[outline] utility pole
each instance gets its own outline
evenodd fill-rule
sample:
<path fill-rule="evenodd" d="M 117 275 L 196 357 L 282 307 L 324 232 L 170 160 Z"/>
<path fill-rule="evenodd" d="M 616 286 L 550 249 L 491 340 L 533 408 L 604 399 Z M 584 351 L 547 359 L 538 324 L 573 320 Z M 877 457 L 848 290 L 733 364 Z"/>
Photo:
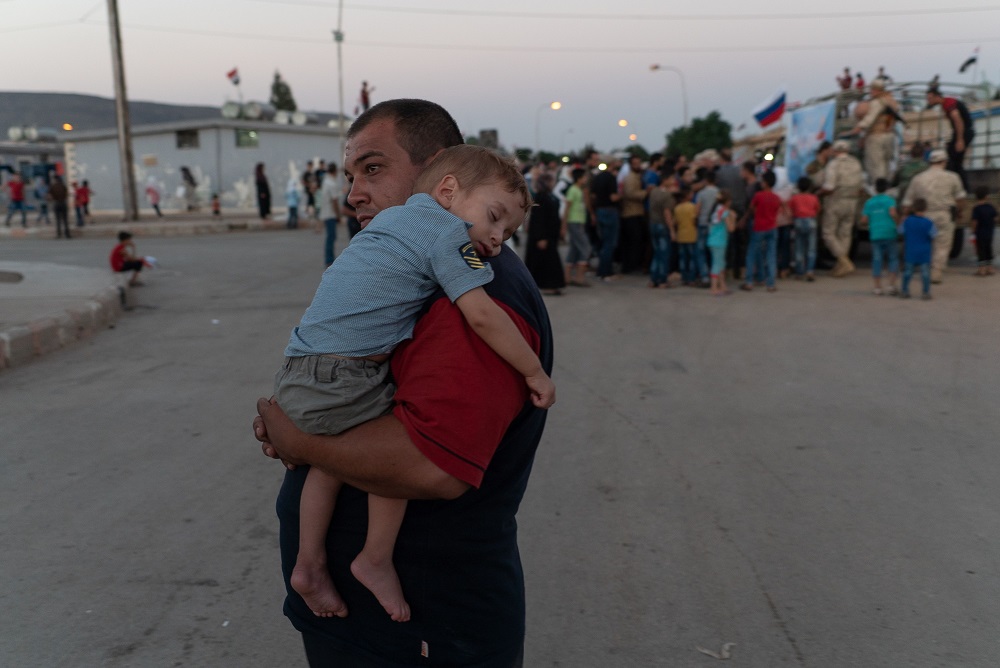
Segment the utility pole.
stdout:
<path fill-rule="evenodd" d="M 343 77 L 342 46 L 344 38 L 342 27 L 343 0 L 339 1 L 337 29 L 333 32 L 337 48 L 338 74 L 339 110 L 340 157 L 342 163 L 344 159 L 345 137 L 344 102 L 343 85 Z M 347 165 L 341 165 L 342 168 L 340 173 L 343 179 L 343 169 Z"/>
<path fill-rule="evenodd" d="M 107 0 L 109 17 L 109 31 L 111 39 L 113 72 L 115 88 L 116 115 L 124 212 L 125 220 L 139 220 L 136 187 L 133 166 L 133 153 L 131 141 L 131 130 L 126 89 L 117 0 Z"/>

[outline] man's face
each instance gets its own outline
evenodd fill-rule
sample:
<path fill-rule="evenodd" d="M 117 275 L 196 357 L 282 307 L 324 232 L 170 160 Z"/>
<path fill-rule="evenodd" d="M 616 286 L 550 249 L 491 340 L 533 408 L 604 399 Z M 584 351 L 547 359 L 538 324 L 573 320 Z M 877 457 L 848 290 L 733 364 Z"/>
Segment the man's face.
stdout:
<path fill-rule="evenodd" d="M 472 225 L 468 232 L 478 254 L 483 257 L 492 257 L 499 254 L 503 243 L 521 226 L 525 217 L 520 194 L 509 192 L 497 183 L 482 184 L 471 190 L 459 188 L 447 210 Z"/>
<path fill-rule="evenodd" d="M 348 201 L 356 210 L 357 219 L 363 229 L 376 214 L 389 207 L 404 204 L 411 193 L 416 179 L 426 165 L 413 165 L 408 154 L 399 144 L 396 137 L 395 122 L 389 118 L 375 121 L 347 140 L 345 147 L 344 173 L 351 186 Z"/>
<path fill-rule="evenodd" d="M 931 93 L 926 94 L 927 108 L 932 108 L 938 105 L 942 102 L 942 96 Z"/>

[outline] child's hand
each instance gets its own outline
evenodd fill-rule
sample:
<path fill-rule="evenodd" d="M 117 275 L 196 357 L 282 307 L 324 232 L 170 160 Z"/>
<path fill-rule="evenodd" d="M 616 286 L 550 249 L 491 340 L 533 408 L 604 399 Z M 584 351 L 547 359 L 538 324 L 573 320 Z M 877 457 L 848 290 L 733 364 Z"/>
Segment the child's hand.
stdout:
<path fill-rule="evenodd" d="M 555 403 L 555 386 L 550 377 L 543 372 L 537 375 L 526 377 L 526 382 L 530 391 L 532 402 L 535 406 L 543 409 L 547 409 Z"/>

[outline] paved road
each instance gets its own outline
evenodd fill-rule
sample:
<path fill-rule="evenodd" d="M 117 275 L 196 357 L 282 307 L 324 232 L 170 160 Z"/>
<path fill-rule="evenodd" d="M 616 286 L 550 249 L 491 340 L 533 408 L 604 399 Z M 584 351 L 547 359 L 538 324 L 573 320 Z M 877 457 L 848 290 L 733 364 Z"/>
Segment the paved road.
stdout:
<path fill-rule="evenodd" d="M 547 299 L 556 331 L 558 396 L 519 518 L 529 600 L 528 667 L 712 666 L 717 660 L 697 651 L 732 644 L 733 666 L 996 666 L 1000 605 L 1000 457 L 997 401 L 1000 280 L 971 278 L 968 267 L 950 272 L 931 302 L 870 297 L 867 278 L 782 284 L 779 291 L 713 299 L 700 290 L 647 291 L 639 277 Z M 116 327 L 74 347 L 0 374 L 4 466 L 0 470 L 0 666 L 294 666 L 302 654 L 281 612 L 273 501 L 282 472 L 259 454 L 248 433 L 253 399 L 267 392 L 289 330 L 309 302 L 321 269 L 320 236 L 300 231 L 140 240 L 140 252 L 157 256 L 162 265 L 135 294 L 140 307 L 121 316 Z M 71 244 L 26 240 L 0 246 L 0 259 L 104 265 L 108 240 L 80 240 Z"/>

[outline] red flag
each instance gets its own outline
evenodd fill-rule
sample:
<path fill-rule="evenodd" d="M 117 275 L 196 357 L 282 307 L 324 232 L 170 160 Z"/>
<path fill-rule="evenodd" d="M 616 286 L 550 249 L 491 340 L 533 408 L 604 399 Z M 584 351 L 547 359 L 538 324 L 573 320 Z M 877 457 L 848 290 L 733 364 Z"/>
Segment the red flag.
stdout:
<path fill-rule="evenodd" d="M 227 73 L 227 76 L 231 81 L 234 85 L 238 85 L 240 81 L 239 77 L 238 68 L 234 67 L 232 70 Z"/>

